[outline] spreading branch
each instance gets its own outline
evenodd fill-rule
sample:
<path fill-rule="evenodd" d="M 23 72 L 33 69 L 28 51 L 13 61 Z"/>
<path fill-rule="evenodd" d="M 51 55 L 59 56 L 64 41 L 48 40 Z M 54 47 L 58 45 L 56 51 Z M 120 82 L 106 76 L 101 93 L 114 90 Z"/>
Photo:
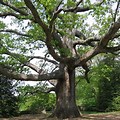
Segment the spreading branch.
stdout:
<path fill-rule="evenodd" d="M 40 73 L 41 69 L 40 69 L 35 65 L 29 62 L 25 62 L 27 63 L 24 63 L 24 65 L 30 68 L 38 73 Z"/>
<path fill-rule="evenodd" d="M 31 59 L 37 58 L 35 59 L 41 59 L 54 64 L 57 65 L 58 65 L 58 62 L 55 61 L 47 58 L 46 57 L 36 56 L 25 56 Z"/>
<path fill-rule="evenodd" d="M 58 62 L 55 61 L 47 58 L 46 57 L 36 56 L 28 56 L 30 55 L 26 56 L 28 55 L 23 55 L 11 52 L 8 50 L 7 51 L 7 47 L 3 53 L 2 51 L 2 54 L 6 54 L 11 56 L 15 58 L 16 59 L 21 58 L 21 56 L 25 58 L 29 59 L 29 62 L 31 60 L 35 58 L 37 59 L 41 59 L 54 64 L 57 65 L 58 65 Z M 1 43 L 0 46 L 0 47 L 4 47 Z M 28 61 L 24 61 L 24 62 L 28 62 Z M 25 64 L 27 63 L 22 63 Z"/>
<path fill-rule="evenodd" d="M 92 42 L 99 42 L 100 40 L 100 38 L 96 37 L 92 37 L 88 38 L 81 32 L 77 30 L 73 30 L 73 34 L 76 35 L 74 36 L 79 38 L 79 40 L 73 41 L 73 42 L 74 49 L 76 45 L 88 45 L 92 47 L 93 47 L 96 45 Z"/>
<path fill-rule="evenodd" d="M 49 59 L 45 57 L 35 56 L 27 56 L 15 53 L 11 52 L 10 51 L 6 49 L 6 51 L 3 51 L 5 52 L 1 54 L 6 54 L 11 56 L 16 59 L 25 66 L 29 67 L 30 68 L 38 73 L 40 73 L 41 69 L 40 69 L 35 65 L 31 63 L 30 64 L 30 60 L 35 59 L 33 58 L 41 59 L 46 60 L 44 61 L 50 62 L 56 65 L 58 65 L 58 63 L 56 61 L 52 60 Z M 25 60 L 21 60 L 21 58 L 20 60 L 21 56 L 28 59 Z M 3 47 L 2 44 L 1 46 Z"/>
<path fill-rule="evenodd" d="M 17 80 L 28 81 L 43 81 L 53 79 L 59 79 L 61 76 L 61 72 L 56 70 L 55 72 L 45 74 L 39 75 L 41 74 L 29 74 L 27 75 L 23 73 L 18 73 L 14 71 L 12 71 L 3 67 L 4 66 L 0 65 L 0 74 L 7 76 L 9 78 Z"/>
<path fill-rule="evenodd" d="M 28 14 L 24 11 L 18 8 L 17 8 L 9 3 L 7 2 L 3 2 L 3 0 L 0 0 L 0 3 L 5 6 L 7 6 L 17 12 L 21 14 L 22 15 L 23 15 L 27 16 Z"/>
<path fill-rule="evenodd" d="M 84 0 L 80 0 L 76 5 L 76 6 L 71 8 L 65 9 L 62 10 L 65 12 L 71 12 L 76 13 L 81 12 L 85 12 L 90 10 L 93 9 L 93 8 L 89 6 L 83 7 L 79 7 L 79 4 Z M 99 6 L 105 1 L 103 0 L 100 2 L 98 2 L 90 6 Z"/>
<path fill-rule="evenodd" d="M 107 45 L 111 38 L 112 39 L 113 38 L 119 29 L 120 27 L 120 16 L 117 21 L 113 23 L 112 24 L 107 33 L 102 37 L 99 45 L 102 47 L 108 46 Z"/>
<path fill-rule="evenodd" d="M 107 47 L 103 49 L 103 52 L 106 53 L 110 53 L 115 54 L 115 52 L 120 51 L 120 45 L 113 47 Z"/>
<path fill-rule="evenodd" d="M 81 56 L 76 60 L 75 65 L 76 67 L 81 66 L 87 62 L 89 60 L 102 51 L 100 49 L 98 46 L 94 48 L 89 51 L 82 56 Z"/>
<path fill-rule="evenodd" d="M 22 33 L 16 30 L 8 29 L 4 30 L 0 30 L 0 32 L 4 32 L 13 33 L 18 35 L 28 37 L 32 37 L 30 35 Z"/>
<path fill-rule="evenodd" d="M 85 40 L 78 40 L 73 42 L 73 44 L 74 46 L 79 45 L 88 45 L 94 47 L 95 46 L 93 42 L 99 42 L 100 40 L 100 38 L 95 37 L 91 37 Z"/>
<path fill-rule="evenodd" d="M 115 34 L 113 38 L 113 39 L 116 38 L 120 37 L 120 33 L 116 34 Z"/>

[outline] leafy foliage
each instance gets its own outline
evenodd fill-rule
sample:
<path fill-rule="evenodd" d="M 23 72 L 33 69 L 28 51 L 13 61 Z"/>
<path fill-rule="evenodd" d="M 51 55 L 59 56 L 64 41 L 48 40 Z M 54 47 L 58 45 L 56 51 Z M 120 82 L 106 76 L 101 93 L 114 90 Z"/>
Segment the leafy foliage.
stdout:
<path fill-rule="evenodd" d="M 19 108 L 20 112 L 24 112 L 25 111 L 31 113 L 39 113 L 43 110 L 45 109 L 45 110 L 49 111 L 53 109 L 55 104 L 55 97 L 53 93 L 51 93 L 47 94 L 42 91 L 45 91 L 46 88 L 47 90 L 46 85 L 40 84 L 41 83 L 37 84 L 36 86 L 29 86 L 31 85 L 23 86 L 19 87 Z"/>
<path fill-rule="evenodd" d="M 103 60 L 99 60 L 99 63 L 96 65 L 92 67 L 92 69 L 89 74 L 90 79 L 91 83 L 89 84 L 87 84 L 85 80 L 80 78 L 81 80 L 77 87 L 77 102 L 79 106 L 80 106 L 82 110 L 97 111 L 113 111 L 120 110 L 119 104 L 120 100 L 119 98 L 120 92 L 120 78 L 119 73 L 120 75 L 120 69 L 119 58 L 116 57 L 112 55 L 107 58 L 105 57 L 104 56 Z M 76 78 L 79 79 L 79 78 L 80 77 Z"/>
<path fill-rule="evenodd" d="M 13 86 L 13 82 L 5 77 L 0 75 L 0 117 L 8 117 L 18 115 L 18 98 L 14 95 L 15 93 L 15 86 Z"/>
<path fill-rule="evenodd" d="M 120 109 L 119 108 L 119 105 L 117 109 L 116 107 L 118 103 L 119 104 L 120 87 L 120 75 L 119 77 L 120 71 L 120 67 L 119 60 L 116 60 L 120 58 L 109 57 L 110 58 L 105 58 L 103 61 L 104 66 L 107 66 L 108 70 L 111 70 L 106 73 L 105 72 L 107 71 L 103 70 L 105 71 L 102 70 L 104 74 L 104 76 L 101 76 L 99 80 L 98 86 L 99 90 L 98 95 L 98 110 L 105 111 L 110 111 L 112 110 L 112 106 L 115 106 L 113 107 L 115 111 L 116 110 Z M 101 62 L 100 66 L 102 64 Z"/>
<path fill-rule="evenodd" d="M 90 84 L 87 83 L 85 79 L 81 79 L 80 77 L 81 81 L 78 83 L 76 90 L 77 95 L 75 96 L 77 96 L 76 101 L 77 99 L 77 103 L 81 110 L 84 111 L 96 111 L 96 107 L 97 99 L 96 100 L 97 96 L 98 89 L 97 85 L 97 81 L 96 81 L 93 79 L 92 79 Z M 79 77 L 77 78 L 78 80 L 79 78 Z"/>

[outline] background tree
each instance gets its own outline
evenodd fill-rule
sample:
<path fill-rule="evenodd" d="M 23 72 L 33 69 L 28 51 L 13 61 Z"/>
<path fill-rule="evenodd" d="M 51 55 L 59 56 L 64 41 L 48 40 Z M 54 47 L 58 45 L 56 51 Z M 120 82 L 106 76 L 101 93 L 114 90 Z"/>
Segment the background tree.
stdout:
<path fill-rule="evenodd" d="M 91 83 L 92 84 L 87 84 L 84 79 L 79 76 L 75 79 L 80 82 L 77 84 L 77 102 L 80 107 L 82 110 L 93 111 L 113 111 L 120 110 L 120 106 L 119 108 L 120 101 L 119 97 L 120 93 L 120 86 L 119 75 L 120 67 L 119 60 L 119 56 L 116 57 L 115 55 L 106 55 L 104 56 L 95 58 L 94 61 L 96 61 L 95 63 L 91 68 L 91 72 L 90 70 L 89 76 Z"/>
<path fill-rule="evenodd" d="M 15 87 L 17 87 L 13 85 L 13 81 L 10 80 L 5 77 L 0 75 L 0 117 L 8 117 L 18 115 L 18 99 L 15 95 Z"/>
<path fill-rule="evenodd" d="M 41 0 L 42 1 L 34 0 L 24 0 L 16 1 L 0 0 L 0 17 L 4 19 L 8 17 L 11 18 L 10 26 L 15 25 L 16 27 L 14 30 L 14 26 L 10 29 L 2 20 L 0 23 L 1 28 L 0 30 L 1 34 L 0 35 L 0 47 L 1 45 L 0 52 L 1 56 L 0 57 L 0 73 L 6 76 L 17 80 L 36 81 L 45 81 L 56 80 L 58 84 L 54 84 L 54 88 L 56 95 L 56 107 L 52 115 L 61 118 L 76 117 L 80 116 L 79 110 L 76 105 L 75 96 L 75 72 L 76 68 L 81 67 L 85 70 L 85 77 L 88 83 L 89 82 L 87 74 L 89 70 L 87 63 L 90 60 L 95 56 L 101 53 L 113 53 L 120 50 L 120 46 L 118 41 L 120 35 L 119 31 L 120 25 L 119 10 L 119 1 L 115 1 L 101 0 L 100 2 L 87 0 L 85 1 L 81 0 L 77 1 L 67 0 L 67 2 L 62 0 L 53 0 L 49 1 Z M 40 60 L 37 66 L 31 61 L 34 59 Z M 43 53 L 44 57 L 40 54 L 41 48 L 46 48 Z M 93 23 L 87 22 L 89 17 L 92 17 Z M 35 70 L 36 74 L 31 74 L 29 69 Z M 34 49 L 39 51 L 36 57 L 34 53 Z M 116 6 L 112 9 L 111 6 Z"/>
<path fill-rule="evenodd" d="M 55 103 L 55 94 L 52 93 L 46 94 L 45 90 L 46 92 L 48 88 L 47 89 L 48 85 L 46 84 L 41 83 L 43 82 L 39 82 L 37 85 L 33 86 L 28 85 L 24 86 L 19 86 L 18 90 L 19 92 L 19 109 L 20 113 L 30 113 L 34 114 L 37 113 L 41 113 L 43 110 L 48 111 L 52 111 L 54 107 Z"/>
<path fill-rule="evenodd" d="M 103 61 L 99 64 L 101 68 L 100 70 L 99 68 L 99 70 L 101 74 L 100 79 L 99 77 L 98 90 L 97 105 L 97 109 L 100 111 L 108 111 L 119 110 L 120 108 L 119 106 L 120 102 L 119 96 L 120 94 L 120 83 L 119 79 L 120 81 L 120 75 L 119 77 L 120 72 L 118 71 L 120 71 L 120 67 L 119 58 L 115 58 L 115 56 L 110 56 L 108 57 L 103 59 Z M 117 99 L 116 101 L 114 100 Z M 117 109 L 116 107 L 117 105 Z"/>

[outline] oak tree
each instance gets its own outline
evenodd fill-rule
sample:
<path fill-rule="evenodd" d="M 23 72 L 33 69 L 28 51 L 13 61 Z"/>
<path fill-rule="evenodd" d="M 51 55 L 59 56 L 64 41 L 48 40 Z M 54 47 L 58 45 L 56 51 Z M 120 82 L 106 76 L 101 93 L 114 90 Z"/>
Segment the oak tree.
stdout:
<path fill-rule="evenodd" d="M 120 34 L 119 30 L 120 26 L 120 17 L 119 0 L 99 0 L 101 1 L 93 0 L 45 0 L 5 0 L 0 0 L 0 65 L 0 73 L 9 78 L 18 80 L 31 81 L 48 81 L 52 84 L 51 80 L 57 81 L 52 89 L 47 92 L 54 90 L 56 94 L 56 106 L 54 111 L 52 115 L 60 118 L 79 117 L 80 113 L 77 107 L 75 99 L 75 87 L 76 83 L 75 79 L 76 73 L 76 69 L 82 67 L 85 71 L 85 79 L 89 82 L 88 72 L 89 72 L 88 62 L 95 56 L 102 53 L 108 53 L 117 54 L 120 49 L 119 38 Z M 39 60 L 36 65 L 33 62 L 33 60 Z M 37 55 L 33 53 L 36 53 L 33 51 L 37 51 Z M 36 72 L 31 72 L 30 69 L 34 71 Z M 40 53 L 43 52 L 43 54 Z"/>

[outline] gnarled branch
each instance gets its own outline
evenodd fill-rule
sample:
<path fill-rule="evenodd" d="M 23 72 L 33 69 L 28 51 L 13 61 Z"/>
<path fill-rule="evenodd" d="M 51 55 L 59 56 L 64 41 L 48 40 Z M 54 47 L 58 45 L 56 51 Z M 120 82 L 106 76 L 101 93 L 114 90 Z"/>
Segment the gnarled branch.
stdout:
<path fill-rule="evenodd" d="M 17 80 L 28 81 L 43 81 L 52 79 L 56 79 L 56 80 L 60 78 L 61 76 L 61 74 L 62 72 L 56 70 L 55 72 L 44 74 L 41 75 L 37 74 L 30 74 L 18 73 L 14 71 L 9 71 L 11 70 L 7 69 L 0 65 L 0 74 L 4 75 L 9 78 Z"/>
<path fill-rule="evenodd" d="M 119 29 L 120 27 L 120 16 L 117 21 L 113 23 L 112 24 L 107 33 L 102 37 L 99 45 L 103 47 L 107 46 L 108 43 L 110 39 L 112 39 L 115 35 Z"/>
<path fill-rule="evenodd" d="M 95 37 L 91 37 L 85 40 L 78 40 L 73 42 L 73 44 L 74 46 L 79 45 L 88 45 L 94 47 L 95 46 L 93 42 L 99 42 L 100 40 L 100 38 Z"/>

